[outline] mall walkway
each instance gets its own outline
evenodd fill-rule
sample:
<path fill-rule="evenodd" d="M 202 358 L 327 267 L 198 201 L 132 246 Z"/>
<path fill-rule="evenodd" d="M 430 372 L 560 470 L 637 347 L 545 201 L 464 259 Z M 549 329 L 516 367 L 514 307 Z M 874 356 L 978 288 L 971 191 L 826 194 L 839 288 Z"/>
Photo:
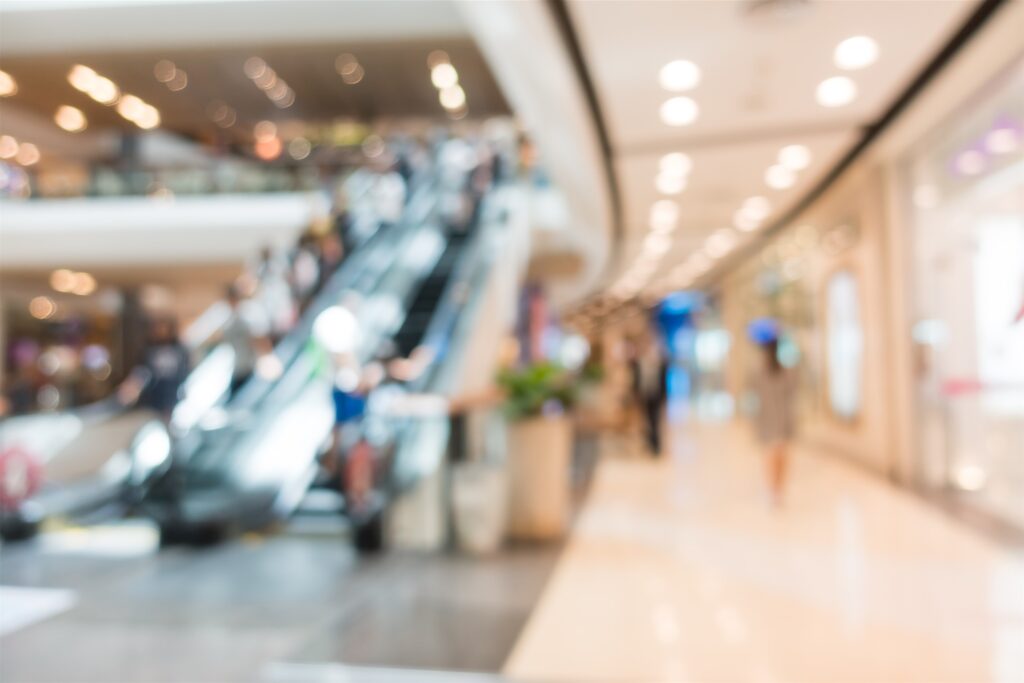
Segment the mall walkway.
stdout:
<path fill-rule="evenodd" d="M 676 428 L 670 456 L 658 462 L 626 455 L 604 459 L 572 539 L 504 670 L 515 681 L 748 681 L 752 683 L 814 681 L 862 683 L 1024 681 L 1024 559 L 943 515 L 927 503 L 841 461 L 800 451 L 796 457 L 789 500 L 782 511 L 770 510 L 763 492 L 760 465 L 753 445 L 738 428 Z"/>

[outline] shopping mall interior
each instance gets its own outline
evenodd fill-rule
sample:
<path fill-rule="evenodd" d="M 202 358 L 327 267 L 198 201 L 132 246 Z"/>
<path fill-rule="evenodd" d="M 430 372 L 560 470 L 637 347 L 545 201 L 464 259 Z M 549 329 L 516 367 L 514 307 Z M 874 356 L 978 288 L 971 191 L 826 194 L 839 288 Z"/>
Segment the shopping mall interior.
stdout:
<path fill-rule="evenodd" d="M 1024 0 L 0 0 L 0 680 L 10 683 L 500 683 L 1024 683 Z"/>

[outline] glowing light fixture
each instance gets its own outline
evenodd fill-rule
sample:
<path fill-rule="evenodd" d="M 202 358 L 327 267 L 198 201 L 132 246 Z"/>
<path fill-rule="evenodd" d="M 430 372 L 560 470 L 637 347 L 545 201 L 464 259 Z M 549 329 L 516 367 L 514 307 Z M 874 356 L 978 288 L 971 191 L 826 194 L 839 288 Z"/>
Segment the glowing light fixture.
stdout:
<path fill-rule="evenodd" d="M 675 201 L 663 199 L 653 203 L 650 211 L 649 220 L 650 226 L 652 230 L 661 231 L 669 231 L 673 229 L 678 218 L 679 208 Z"/>
<path fill-rule="evenodd" d="M 692 168 L 692 161 L 690 157 L 684 153 L 678 152 L 663 155 L 659 161 L 659 170 L 664 173 L 668 173 L 682 175 L 688 174 Z"/>
<path fill-rule="evenodd" d="M 2 135 L 0 138 L 0 159 L 12 159 L 17 155 L 19 148 L 19 143 L 13 136 L 7 135 Z"/>
<path fill-rule="evenodd" d="M 763 220 L 770 214 L 771 206 L 767 198 L 760 196 L 753 196 L 744 201 L 742 208 L 744 212 L 758 220 Z"/>
<path fill-rule="evenodd" d="M 701 77 L 701 72 L 699 67 L 691 61 L 681 59 L 669 62 L 662 67 L 659 72 L 659 83 L 666 90 L 673 92 L 683 92 L 693 89 L 699 84 Z"/>
<path fill-rule="evenodd" d="M 49 280 L 51 287 L 58 292 L 68 293 L 74 288 L 76 280 L 76 275 L 73 271 L 66 269 L 57 269 L 51 273 Z"/>
<path fill-rule="evenodd" d="M 41 155 L 37 147 L 31 143 L 21 143 L 15 156 L 15 161 L 20 164 L 26 166 L 32 166 L 40 160 Z"/>
<path fill-rule="evenodd" d="M 57 309 L 57 307 L 53 300 L 45 296 L 37 296 L 30 301 L 28 308 L 30 314 L 35 318 L 41 320 L 46 320 L 53 316 Z"/>
<path fill-rule="evenodd" d="M 823 80 L 816 89 L 816 100 L 822 106 L 828 108 L 836 108 L 844 106 L 853 101 L 857 95 L 857 86 L 850 78 L 843 76 L 835 76 Z"/>
<path fill-rule="evenodd" d="M 162 83 L 168 83 L 173 80 L 177 71 L 177 67 L 172 61 L 164 59 L 157 62 L 154 68 L 154 76 L 156 80 Z"/>
<path fill-rule="evenodd" d="M 15 95 L 18 91 L 17 81 L 8 73 L 0 69 L 0 97 L 7 97 Z"/>
<path fill-rule="evenodd" d="M 458 84 L 458 74 L 455 68 L 449 63 L 439 63 L 431 69 L 431 81 L 434 86 L 439 89 L 449 88 Z"/>
<path fill-rule="evenodd" d="M 246 76 L 252 80 L 259 78 L 264 75 L 268 68 L 266 63 L 263 59 L 254 56 L 247 59 L 243 66 L 243 70 Z"/>
<path fill-rule="evenodd" d="M 83 130 L 87 127 L 87 121 L 83 112 L 79 109 L 72 106 L 65 105 L 58 108 L 53 119 L 57 125 L 64 130 L 70 132 L 79 132 Z"/>
<path fill-rule="evenodd" d="M 699 114 L 699 108 L 696 102 L 691 98 L 683 96 L 669 98 L 661 106 L 659 111 L 661 119 L 666 125 L 677 127 L 689 125 L 696 121 Z"/>
<path fill-rule="evenodd" d="M 985 137 L 984 142 L 986 148 L 990 153 L 999 155 L 1012 153 L 1019 149 L 1021 140 L 1021 134 L 1013 128 L 1009 127 L 1004 127 L 991 130 Z"/>
<path fill-rule="evenodd" d="M 810 165 L 811 159 L 811 155 L 810 151 L 806 146 L 798 144 L 784 146 L 778 153 L 778 162 L 784 167 L 792 171 L 798 171 L 806 169 Z"/>
<path fill-rule="evenodd" d="M 277 134 L 277 125 L 268 120 L 258 122 L 254 128 L 254 137 L 259 141 L 269 140 L 275 138 Z"/>
<path fill-rule="evenodd" d="M 685 189 L 687 182 L 686 177 L 682 175 L 677 175 L 662 172 L 658 175 L 655 182 L 656 188 L 660 193 L 668 195 L 677 195 Z"/>
<path fill-rule="evenodd" d="M 877 60 L 879 53 L 879 47 L 875 40 L 867 36 L 854 36 L 841 41 L 835 48 L 833 56 L 836 66 L 845 70 L 858 70 L 868 67 Z"/>
<path fill-rule="evenodd" d="M 795 174 L 788 168 L 780 164 L 777 164 L 770 167 L 766 170 L 764 178 L 767 185 L 774 189 L 780 190 L 790 188 L 795 182 Z"/>
<path fill-rule="evenodd" d="M 440 102 L 445 109 L 452 110 L 456 110 L 462 108 L 466 103 L 466 98 L 465 93 L 461 86 L 456 85 L 446 89 L 440 90 L 439 97 Z"/>
<path fill-rule="evenodd" d="M 93 87 L 98 77 L 97 73 L 92 69 L 86 66 L 79 64 L 75 64 L 70 70 L 67 76 L 68 81 L 76 90 L 86 93 Z"/>

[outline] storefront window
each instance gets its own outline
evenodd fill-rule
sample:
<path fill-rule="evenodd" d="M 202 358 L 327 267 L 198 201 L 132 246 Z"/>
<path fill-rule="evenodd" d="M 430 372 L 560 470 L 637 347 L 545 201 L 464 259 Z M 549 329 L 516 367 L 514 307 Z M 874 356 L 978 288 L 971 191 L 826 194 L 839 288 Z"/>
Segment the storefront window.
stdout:
<path fill-rule="evenodd" d="M 836 416 L 849 420 L 856 418 L 861 412 L 863 364 L 863 332 L 860 313 L 860 299 L 857 280 L 851 271 L 843 270 L 834 274 L 829 280 L 827 286 L 827 377 L 829 406 Z"/>
<path fill-rule="evenodd" d="M 908 163 L 914 219 L 913 246 L 915 288 L 913 342 L 916 348 L 920 477 L 923 482 L 1009 523 L 1024 527 L 1024 61 L 970 100 L 971 106 L 924 140 Z"/>

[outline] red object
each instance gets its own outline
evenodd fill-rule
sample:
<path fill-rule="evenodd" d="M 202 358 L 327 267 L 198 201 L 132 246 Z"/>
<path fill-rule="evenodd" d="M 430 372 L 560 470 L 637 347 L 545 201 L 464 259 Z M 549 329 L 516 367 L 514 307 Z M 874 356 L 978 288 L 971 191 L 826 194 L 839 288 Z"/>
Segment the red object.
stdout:
<path fill-rule="evenodd" d="M 24 449 L 18 446 L 13 446 L 0 452 L 0 508 L 8 510 L 16 509 L 22 502 L 30 497 L 38 490 L 42 483 L 42 468 L 37 459 Z"/>
<path fill-rule="evenodd" d="M 942 385 L 942 393 L 948 396 L 954 396 L 978 393 L 984 389 L 984 385 L 980 380 L 973 378 L 952 378 L 944 381 Z"/>

